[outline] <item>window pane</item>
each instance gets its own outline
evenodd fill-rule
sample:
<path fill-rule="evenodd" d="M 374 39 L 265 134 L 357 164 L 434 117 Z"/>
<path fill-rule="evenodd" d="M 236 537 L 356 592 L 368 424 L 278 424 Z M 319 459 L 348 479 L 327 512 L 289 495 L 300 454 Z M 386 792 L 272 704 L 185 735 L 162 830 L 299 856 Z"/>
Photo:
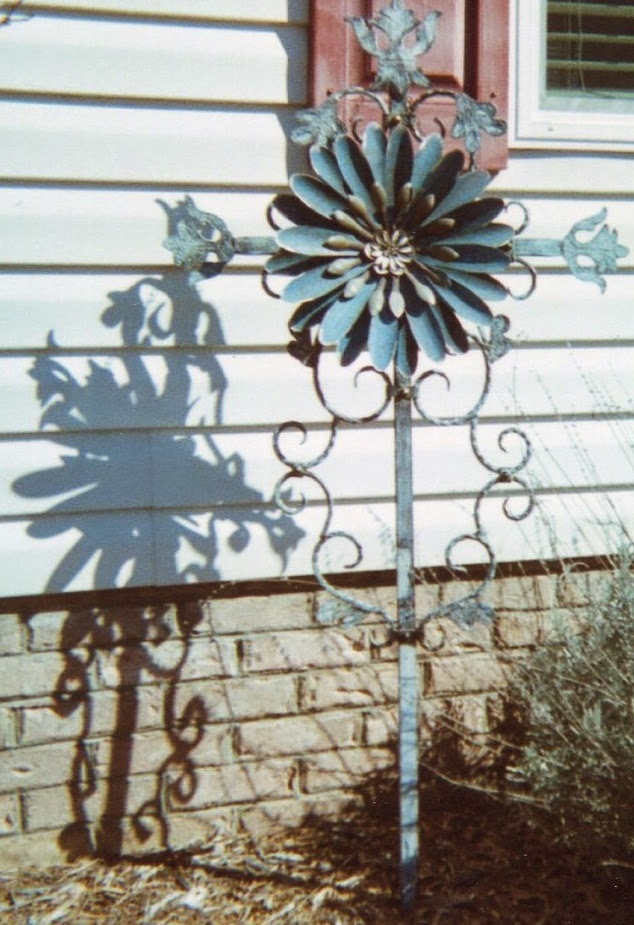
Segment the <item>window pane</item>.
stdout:
<path fill-rule="evenodd" d="M 632 95 L 634 91 L 634 3 L 616 3 L 611 0 L 598 0 L 586 3 L 578 0 L 547 0 L 547 59 L 546 88 L 548 92 L 612 96 Z"/>

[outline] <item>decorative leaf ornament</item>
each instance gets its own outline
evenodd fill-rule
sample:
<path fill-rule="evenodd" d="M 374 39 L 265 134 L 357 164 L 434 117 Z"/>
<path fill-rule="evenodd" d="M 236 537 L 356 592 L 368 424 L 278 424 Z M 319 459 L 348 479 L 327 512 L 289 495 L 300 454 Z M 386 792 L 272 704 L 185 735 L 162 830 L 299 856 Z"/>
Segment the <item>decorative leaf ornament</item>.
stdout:
<path fill-rule="evenodd" d="M 385 371 L 394 358 L 402 375 L 413 376 L 420 350 L 436 362 L 447 354 L 465 353 L 469 345 L 463 322 L 487 328 L 494 318 L 487 302 L 505 299 L 507 289 L 491 275 L 505 270 L 511 261 L 510 246 L 515 230 L 495 220 L 505 207 L 501 198 L 481 197 L 491 178 L 485 171 L 463 172 L 463 154 L 456 151 L 443 155 L 441 137 L 432 134 L 415 154 L 409 130 L 400 125 L 387 133 L 373 122 L 366 129 L 362 147 L 346 134 L 338 135 L 331 147 L 313 146 L 309 152 L 314 175 L 296 174 L 290 179 L 292 194 L 280 194 L 272 205 L 292 224 L 276 234 L 280 251 L 267 262 L 266 272 L 293 277 L 282 290 L 282 299 L 298 304 L 289 322 L 291 332 L 306 354 L 307 332 L 314 332 L 312 344 L 337 347 L 343 366 L 351 363 L 367 350 L 374 368 Z"/>
<path fill-rule="evenodd" d="M 323 145 L 328 144 L 330 140 L 346 130 L 345 126 L 338 117 L 338 99 L 333 95 L 318 107 L 306 110 L 300 111 L 297 116 L 298 125 L 292 131 L 292 139 L 296 144 L 308 146 L 312 144 Z"/>
<path fill-rule="evenodd" d="M 352 17 L 347 20 L 353 27 L 360 45 L 368 53 L 377 58 L 377 75 L 372 89 L 388 91 L 395 98 L 403 98 L 412 84 L 424 87 L 429 86 L 430 81 L 418 68 L 416 58 L 430 49 L 435 39 L 437 21 L 441 14 L 437 11 L 430 12 L 421 24 L 412 11 L 405 8 L 401 0 L 392 0 L 390 6 L 383 8 L 376 17 L 367 21 L 361 17 Z M 384 41 L 379 41 L 375 31 L 381 31 Z M 414 32 L 414 41 L 407 44 L 406 39 Z"/>
<path fill-rule="evenodd" d="M 464 138 L 465 147 L 468 153 L 472 155 L 478 151 L 481 145 L 481 136 L 483 132 L 493 137 L 505 134 L 507 127 L 506 122 L 498 117 L 496 108 L 491 102 L 477 102 L 467 95 L 468 94 L 456 94 L 456 117 L 451 130 L 451 136 L 457 139 Z"/>

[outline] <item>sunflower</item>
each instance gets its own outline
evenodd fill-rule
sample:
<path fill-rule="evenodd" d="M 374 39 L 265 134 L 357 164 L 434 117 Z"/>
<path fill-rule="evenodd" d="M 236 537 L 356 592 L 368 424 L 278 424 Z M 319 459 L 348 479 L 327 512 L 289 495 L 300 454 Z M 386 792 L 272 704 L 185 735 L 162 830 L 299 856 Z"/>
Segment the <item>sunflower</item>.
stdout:
<path fill-rule="evenodd" d="M 366 349 L 375 368 L 384 371 L 395 358 L 400 373 L 412 376 L 417 364 L 419 349 L 436 362 L 446 355 L 468 351 L 468 338 L 461 321 L 488 327 L 494 317 L 486 302 L 502 300 L 508 293 L 504 286 L 490 275 L 507 269 L 513 228 L 494 221 L 504 208 L 503 200 L 491 197 L 479 198 L 492 178 L 485 171 L 464 172 L 464 156 L 457 150 L 444 155 L 439 135 L 430 136 L 415 154 L 409 132 L 400 125 L 387 134 L 374 122 L 365 131 L 362 147 L 346 134 L 337 135 L 330 147 L 312 146 L 309 157 L 315 175 L 295 174 L 290 181 L 292 193 L 278 195 L 272 205 L 292 224 L 277 233 L 278 252 L 266 263 L 267 272 L 293 276 L 281 293 L 283 299 L 298 304 L 288 324 L 294 337 L 305 338 L 314 329 L 318 345 L 335 345 L 344 366 L 352 362 Z"/>

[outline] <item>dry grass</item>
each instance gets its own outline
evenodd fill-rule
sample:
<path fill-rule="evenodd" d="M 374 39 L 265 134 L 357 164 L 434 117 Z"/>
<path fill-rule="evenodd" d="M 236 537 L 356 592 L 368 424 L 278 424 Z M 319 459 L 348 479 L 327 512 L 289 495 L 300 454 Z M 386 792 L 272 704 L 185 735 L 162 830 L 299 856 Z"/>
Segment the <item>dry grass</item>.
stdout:
<path fill-rule="evenodd" d="M 64 867 L 0 876 L 0 924 L 5 925 L 93 925 L 200 925 L 212 922 L 216 925 L 391 925 L 403 921 L 394 898 L 397 887 L 397 813 L 393 787 L 371 785 L 365 792 L 366 806 L 347 819 L 331 822 L 315 820 L 297 831 L 281 833 L 257 844 L 246 836 L 224 838 L 196 853 L 171 854 L 140 861 L 82 860 Z M 422 860 L 415 922 L 438 925 L 630 925 L 634 918 L 634 872 L 612 865 L 594 863 L 558 846 L 547 823 L 530 823 L 520 806 L 509 807 L 479 794 L 427 779 L 423 788 Z"/>

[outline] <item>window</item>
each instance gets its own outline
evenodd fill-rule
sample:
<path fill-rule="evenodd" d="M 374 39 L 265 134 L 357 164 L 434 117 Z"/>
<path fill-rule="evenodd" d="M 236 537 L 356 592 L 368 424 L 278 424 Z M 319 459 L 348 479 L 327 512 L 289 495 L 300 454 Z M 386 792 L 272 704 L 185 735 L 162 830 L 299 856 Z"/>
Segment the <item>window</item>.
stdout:
<path fill-rule="evenodd" d="M 434 47 L 420 60 L 420 67 L 436 87 L 465 91 L 476 100 L 494 102 L 501 118 L 508 118 L 508 65 L 509 9 L 508 0 L 409 0 L 407 5 L 421 21 L 430 10 L 439 10 L 442 14 Z M 387 4 L 389 0 L 311 0 L 311 95 L 313 104 L 322 102 L 329 92 L 355 85 L 369 85 L 372 81 L 371 58 L 359 47 L 352 29 L 344 18 L 353 16 L 370 17 Z M 454 106 L 448 99 L 440 99 L 421 108 L 422 126 L 425 131 L 438 131 L 439 123 L 448 135 L 453 122 Z M 482 148 L 478 156 L 478 166 L 497 171 L 506 166 L 508 141 L 506 135 L 494 138 L 484 135 Z M 373 118 L 358 101 L 354 104 L 360 111 L 361 117 Z"/>
<path fill-rule="evenodd" d="M 515 0 L 513 30 L 515 41 L 515 87 L 514 138 L 519 147 L 559 147 L 622 151 L 630 151 L 634 146 L 634 5 L 604 0 L 585 2 L 578 0 Z"/>

